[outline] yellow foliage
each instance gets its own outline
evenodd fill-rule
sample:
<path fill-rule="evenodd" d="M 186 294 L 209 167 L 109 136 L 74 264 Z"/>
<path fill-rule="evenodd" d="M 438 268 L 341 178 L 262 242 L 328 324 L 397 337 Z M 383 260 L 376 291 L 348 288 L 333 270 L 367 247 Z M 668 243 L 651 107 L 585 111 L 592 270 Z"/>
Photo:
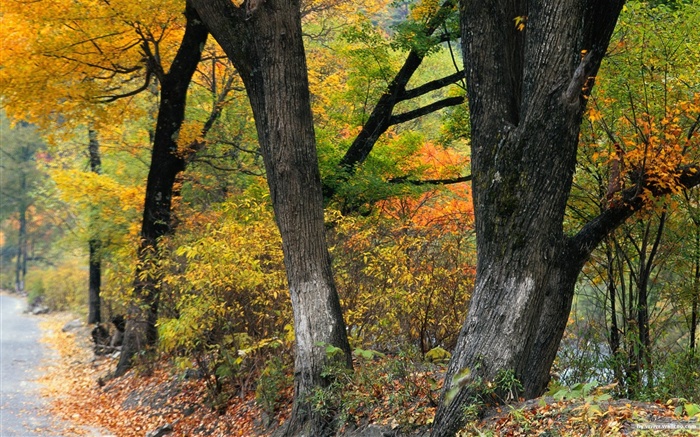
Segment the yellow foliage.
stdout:
<path fill-rule="evenodd" d="M 6 42 L 0 48 L 0 89 L 4 98 L 3 103 L 10 116 L 46 126 L 49 122 L 58 121 L 67 126 L 94 120 L 107 125 L 128 118 L 134 119 L 143 116 L 146 108 L 134 105 L 134 99 L 124 99 L 109 105 L 99 103 L 104 97 L 121 94 L 134 90 L 143 84 L 145 68 L 142 48 L 148 46 L 151 51 L 158 53 L 160 61 L 166 71 L 173 58 L 183 29 L 182 3 L 175 0 L 152 0 L 147 2 L 82 0 L 59 0 L 50 2 L 29 2 L 11 1 L 3 2 L 0 12 L 0 22 Z"/>
<path fill-rule="evenodd" d="M 249 196 L 239 200 L 227 202 L 216 212 L 190 214 L 181 222 L 180 235 L 171 241 L 172 253 L 163 267 L 171 271 L 164 278 L 167 293 L 163 297 L 166 315 L 161 324 L 162 347 L 169 352 L 182 347 L 191 350 L 198 341 L 222 342 L 229 335 L 245 333 L 255 340 L 270 338 L 282 333 L 291 320 L 291 309 L 286 291 L 287 287 L 279 234 L 273 220 L 271 209 L 265 200 L 255 200 Z M 170 312 L 178 317 L 167 316 Z"/>
<path fill-rule="evenodd" d="M 473 285 L 474 273 L 472 235 L 469 231 L 469 213 L 437 217 L 433 220 L 414 220 L 416 216 L 428 217 L 430 209 L 423 213 L 418 213 L 406 218 L 394 218 L 379 215 L 366 218 L 337 216 L 332 251 L 335 262 L 335 272 L 351 340 L 356 346 L 395 351 L 407 344 L 415 345 L 424 353 L 436 346 L 453 347 Z M 438 203 L 441 196 L 433 195 Z M 445 198 L 451 197 L 443 192 Z"/>
<path fill-rule="evenodd" d="M 178 132 L 177 137 L 178 152 L 184 156 L 191 154 L 193 152 L 192 147 L 197 143 L 203 141 L 202 135 L 203 123 L 197 120 L 185 120 L 182 124 Z"/>
<path fill-rule="evenodd" d="M 416 21 L 424 21 L 435 14 L 440 6 L 440 2 L 437 0 L 421 0 L 416 6 L 412 8 L 411 13 L 411 18 Z"/>

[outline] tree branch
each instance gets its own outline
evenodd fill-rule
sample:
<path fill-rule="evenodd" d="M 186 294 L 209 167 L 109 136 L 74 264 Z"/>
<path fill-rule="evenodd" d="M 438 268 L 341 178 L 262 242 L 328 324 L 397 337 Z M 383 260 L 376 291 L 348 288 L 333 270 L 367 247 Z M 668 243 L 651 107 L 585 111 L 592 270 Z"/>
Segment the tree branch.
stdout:
<path fill-rule="evenodd" d="M 468 175 L 455 178 L 439 179 L 416 180 L 408 179 L 408 176 L 393 178 L 388 181 L 390 183 L 403 183 L 412 185 L 416 186 L 431 185 L 448 185 L 471 181 L 472 179 L 472 175 Z"/>
<path fill-rule="evenodd" d="M 455 96 L 457 97 L 452 97 L 441 100 L 420 108 L 400 114 L 395 115 L 390 117 L 388 122 L 390 126 L 393 125 L 403 123 L 420 117 L 447 107 L 459 105 L 465 101 L 465 97 L 461 96 Z"/>
<path fill-rule="evenodd" d="M 149 67 L 146 75 L 144 84 L 141 86 L 129 92 L 117 95 L 111 96 L 97 96 L 97 101 L 105 103 L 113 102 L 120 99 L 130 97 L 138 94 L 148 89 L 151 83 L 151 79 L 153 75 L 153 73 Z"/>
<path fill-rule="evenodd" d="M 379 137 L 394 123 L 390 122 L 395 105 L 406 98 L 402 98 L 406 92 L 405 88 L 409 81 L 424 59 L 424 55 L 414 49 L 410 51 L 403 65 L 377 103 L 362 129 L 339 163 L 340 167 L 346 170 L 349 174 L 353 173 L 356 166 L 366 159 Z M 457 3 L 456 0 L 445 0 L 436 13 L 426 24 L 425 35 L 432 35 L 445 21 L 454 10 Z M 327 194 L 329 189 L 329 187 L 325 187 Z"/>
<path fill-rule="evenodd" d="M 398 101 L 403 101 L 415 98 L 439 89 L 463 79 L 465 74 L 464 69 L 445 77 L 431 81 L 413 89 L 405 91 L 400 97 Z"/>
<path fill-rule="evenodd" d="M 597 245 L 609 234 L 621 225 L 645 205 L 644 192 L 649 191 L 655 196 L 661 196 L 672 193 L 675 187 L 666 185 L 662 186 L 655 185 L 642 181 L 642 183 L 622 191 L 620 200 L 613 201 L 609 207 L 599 215 L 589 222 L 575 235 L 568 239 L 567 244 L 576 255 L 582 259 L 587 258 Z M 700 184 L 700 165 L 694 164 L 680 168 L 680 174 L 677 179 L 677 186 L 689 189 Z"/>

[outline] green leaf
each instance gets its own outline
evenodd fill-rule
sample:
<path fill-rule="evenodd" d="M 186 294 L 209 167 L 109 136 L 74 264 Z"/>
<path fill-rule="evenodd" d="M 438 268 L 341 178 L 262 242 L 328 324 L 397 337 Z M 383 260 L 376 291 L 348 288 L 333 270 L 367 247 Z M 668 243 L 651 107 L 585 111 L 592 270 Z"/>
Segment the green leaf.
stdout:
<path fill-rule="evenodd" d="M 690 417 L 700 416 L 700 405 L 696 404 L 686 404 L 685 406 L 685 410 L 686 414 Z"/>
<path fill-rule="evenodd" d="M 465 367 L 452 377 L 452 386 L 456 385 L 460 388 L 467 384 L 471 378 L 471 371 L 469 368 Z"/>
<path fill-rule="evenodd" d="M 445 405 L 449 405 L 457 394 L 461 388 L 461 387 L 458 386 L 454 386 L 447 391 L 445 395 Z"/>

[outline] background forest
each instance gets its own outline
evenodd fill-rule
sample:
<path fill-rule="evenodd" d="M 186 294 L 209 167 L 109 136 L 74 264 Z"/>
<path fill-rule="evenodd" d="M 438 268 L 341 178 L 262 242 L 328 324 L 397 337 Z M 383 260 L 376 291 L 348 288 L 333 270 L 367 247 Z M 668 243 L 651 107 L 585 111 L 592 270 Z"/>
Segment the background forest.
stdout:
<path fill-rule="evenodd" d="M 241 393 L 255 393 L 258 405 L 272 416 L 287 408 L 292 384 L 294 328 L 280 235 L 275 221 L 253 117 L 242 80 L 214 39 L 208 39 L 186 90 L 187 103 L 181 124 L 169 137 L 183 171 L 174 172 L 168 229 L 154 235 L 158 250 L 143 252 L 144 205 L 149 174 L 165 162 L 150 164 L 178 54 L 186 27 L 180 0 L 124 1 L 72 0 L 47 3 L 2 2 L 0 21 L 6 39 L 0 51 L 1 134 L 0 279 L 2 288 L 21 291 L 52 310 L 73 310 L 92 323 L 108 324 L 115 315 L 126 315 L 141 296 L 134 284 L 147 281 L 157 289 L 157 341 L 137 353 L 133 363 L 140 370 L 165 362 L 174 373 L 196 372 L 207 387 L 210 405 L 219 408 Z M 314 394 L 314 405 L 335 410 L 345 423 L 369 416 L 375 392 L 391 392 L 395 381 L 402 381 L 388 405 L 402 427 L 429 423 L 435 404 L 408 411 L 405 403 L 418 392 L 434 393 L 441 381 L 406 378 L 417 369 L 441 371 L 455 345 L 468 308 L 476 271 L 474 216 L 470 185 L 470 131 L 456 11 L 441 15 L 435 0 L 310 0 L 303 3 L 302 15 L 313 113 L 324 198 L 325 229 L 348 336 L 356 361 L 382 363 L 381 370 L 357 365 L 353 376 L 333 367 L 327 370 L 340 382 Z M 649 191 L 644 210 L 608 236 L 594 252 L 578 279 L 574 307 L 553 370 L 552 390 L 592 381 L 602 386 L 612 384 L 614 396 L 639 400 L 679 398 L 700 403 L 700 353 L 697 346 L 700 305 L 700 194 L 674 186 L 672 195 L 656 197 Z M 642 168 L 663 183 L 679 164 L 700 161 L 700 45 L 696 36 L 700 21 L 700 1 L 627 1 L 588 103 L 565 227 L 572 232 L 614 202 Z M 385 97 L 402 81 L 404 94 L 388 104 Z M 375 137 L 362 136 L 368 126 L 374 127 Z M 526 26 L 526 16 L 513 26 Z"/>

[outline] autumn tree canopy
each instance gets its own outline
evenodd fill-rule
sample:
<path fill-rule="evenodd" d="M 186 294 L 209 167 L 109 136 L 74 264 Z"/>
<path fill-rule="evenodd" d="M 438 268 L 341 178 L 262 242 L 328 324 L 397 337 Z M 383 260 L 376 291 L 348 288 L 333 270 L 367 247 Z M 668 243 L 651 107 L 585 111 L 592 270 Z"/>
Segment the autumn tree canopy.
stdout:
<path fill-rule="evenodd" d="M 322 0 L 160 1 L 144 4 L 82 0 L 78 2 L 5 2 L 0 19 L 12 38 L 0 51 L 2 103 L 18 127 L 30 120 L 45 134 L 50 146 L 38 162 L 49 178 L 27 189 L 29 198 L 50 203 L 70 237 L 54 241 L 56 264 L 32 262 L 30 241 L 22 237 L 22 213 L 3 200 L 3 241 L 18 240 L 34 278 L 31 287 L 36 295 L 63 294 L 62 306 L 79 305 L 72 292 L 45 290 L 59 275 L 101 259 L 104 293 L 92 295 L 91 321 L 126 313 L 126 336 L 115 374 L 123 376 L 134 366 L 148 371 L 156 360 L 202 380 L 208 406 L 220 413 L 252 393 L 267 418 L 285 419 L 280 435 L 330 435 L 347 424 L 380 418 L 370 408 L 386 408 L 403 427 L 432 425 L 433 435 L 453 435 L 488 406 L 505 401 L 539 396 L 550 386 L 551 365 L 566 366 L 563 381 L 582 375 L 614 375 L 620 393 L 629 397 L 658 396 L 669 374 L 690 386 L 696 346 L 700 281 L 700 251 L 683 242 L 686 231 L 698 237 L 697 199 L 700 104 L 696 70 L 698 51 L 678 29 L 693 28 L 697 6 L 679 2 L 569 1 L 547 4 L 528 2 Z M 603 352 L 590 373 L 569 355 L 593 331 L 605 338 L 584 343 Z M 592 312 L 584 334 L 576 301 Z M 668 368 L 661 367 L 663 349 L 673 358 Z M 407 399 L 427 396 L 420 408 Z M 433 377 L 446 371 L 442 385 Z"/>

